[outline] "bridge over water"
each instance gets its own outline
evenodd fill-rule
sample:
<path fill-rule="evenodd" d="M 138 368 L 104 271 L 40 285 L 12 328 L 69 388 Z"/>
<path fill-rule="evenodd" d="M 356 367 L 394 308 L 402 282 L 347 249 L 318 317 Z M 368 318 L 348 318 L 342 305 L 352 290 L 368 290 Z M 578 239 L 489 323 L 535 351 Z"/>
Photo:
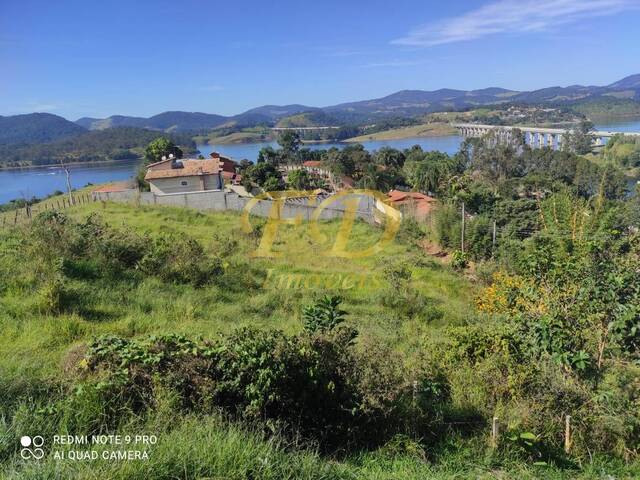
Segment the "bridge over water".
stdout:
<path fill-rule="evenodd" d="M 520 130 L 525 136 L 525 142 L 533 148 L 540 148 L 549 147 L 553 149 L 561 149 L 563 136 L 572 130 L 570 129 L 563 129 L 536 127 L 518 126 L 483 125 L 478 124 L 453 124 L 463 137 L 481 137 L 491 131 L 496 131 L 498 135 L 509 139 L 513 130 Z M 640 132 L 593 131 L 594 146 L 601 146 L 605 144 L 605 139 L 610 138 L 617 134 L 623 134 L 626 136 L 635 136 L 640 137 Z"/>

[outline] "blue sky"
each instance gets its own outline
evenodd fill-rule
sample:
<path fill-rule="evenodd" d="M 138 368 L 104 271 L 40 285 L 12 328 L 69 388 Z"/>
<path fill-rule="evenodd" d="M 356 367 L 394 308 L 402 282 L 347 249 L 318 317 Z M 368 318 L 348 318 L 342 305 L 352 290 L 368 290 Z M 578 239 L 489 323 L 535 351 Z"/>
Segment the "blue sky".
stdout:
<path fill-rule="evenodd" d="M 473 88 L 496 86 L 517 89 L 533 89 L 556 85 L 607 84 L 640 70 L 640 0 L 488 0 L 476 1 L 352 0 L 312 2 L 291 1 L 119 0 L 0 0 L 0 115 L 42 111 L 54 113 L 73 120 L 83 116 L 102 117 L 116 114 L 148 116 L 171 109 L 233 115 L 258 105 L 298 103 L 320 106 L 383 96 L 402 89 Z"/>

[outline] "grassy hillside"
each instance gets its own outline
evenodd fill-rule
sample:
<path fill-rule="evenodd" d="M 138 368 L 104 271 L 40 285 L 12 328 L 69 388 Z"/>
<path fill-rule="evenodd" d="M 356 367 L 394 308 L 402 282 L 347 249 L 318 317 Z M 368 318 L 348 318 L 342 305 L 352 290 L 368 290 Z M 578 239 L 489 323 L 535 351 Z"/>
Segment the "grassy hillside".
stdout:
<path fill-rule="evenodd" d="M 294 127 L 298 128 L 324 126 L 336 126 L 340 123 L 334 118 L 322 111 L 312 111 L 310 112 L 305 112 L 289 116 L 279 120 L 275 126 L 283 128 L 290 128 Z"/>
<path fill-rule="evenodd" d="M 552 465 L 534 460 L 542 455 L 520 423 L 532 417 L 527 398 L 517 397 L 509 406 L 490 404 L 493 392 L 517 387 L 525 370 L 508 371 L 513 385 L 502 385 L 500 369 L 509 364 L 494 362 L 504 354 L 478 327 L 494 320 L 484 316 L 474 323 L 477 283 L 427 256 L 418 245 L 419 227 L 405 222 L 396 241 L 379 254 L 355 260 L 323 256 L 340 226 L 336 221 L 319 224 L 325 240 L 318 245 L 305 226 L 282 226 L 273 248 L 281 256 L 271 259 L 252 258 L 265 222 L 253 219 L 256 234 L 243 232 L 239 215 L 96 202 L 77 206 L 0 232 L 0 417 L 0 477 L 5 478 L 180 478 L 333 479 L 512 478 L 525 479 L 598 478 L 610 474 L 620 478 L 635 478 L 639 467 L 596 454 L 583 466 L 569 458 L 560 458 Z M 230 410 L 209 406 L 206 393 L 234 405 L 244 401 L 232 390 L 248 395 L 308 372 L 309 389 L 324 385 L 324 365 L 341 364 L 321 397 L 287 388 L 267 400 L 267 411 L 289 393 L 319 405 L 335 401 L 332 392 L 345 387 L 340 381 L 343 370 L 351 371 L 371 391 L 362 399 L 365 418 L 381 422 L 383 414 L 366 417 L 367 408 L 409 421 L 407 431 L 385 443 L 371 437 L 372 448 L 347 449 L 327 454 L 320 445 L 294 435 L 279 421 L 237 421 Z M 56 461 L 50 456 L 39 462 L 19 460 L 19 435 L 91 434 L 96 433 L 154 434 L 159 436 L 146 461 Z M 349 362 L 340 364 L 339 334 L 303 336 L 310 306 L 326 293 L 341 295 L 346 316 L 346 334 L 355 328 L 359 334 L 346 345 Z M 513 416 L 502 448 L 489 448 L 487 416 L 497 411 Z M 361 250 L 379 239 L 381 230 L 356 221 L 347 248 Z M 242 373 L 210 385 L 198 372 L 257 368 L 257 379 L 244 389 Z M 402 377 L 400 410 L 385 410 L 387 389 L 380 393 L 374 387 L 383 386 L 399 373 Z M 445 372 L 429 359 L 440 354 L 455 360 L 467 348 L 474 349 L 476 361 L 447 366 L 448 382 L 439 380 Z M 245 326 L 275 335 L 275 347 L 259 352 L 265 338 L 248 330 L 227 336 Z M 314 280 L 307 288 L 293 288 L 296 280 Z M 184 404 L 192 388 L 204 394 Z M 489 329 L 500 341 L 500 320 Z M 498 357 L 480 358 L 487 346 Z M 247 405 L 248 413 L 258 407 L 258 397 Z M 346 385 L 345 395 L 363 385 Z M 414 375 L 420 375 L 421 385 L 412 387 Z M 163 370 L 146 377 L 146 368 Z M 470 334 L 469 345 L 456 343 Z M 223 385 L 223 397 L 213 395 Z M 269 364 L 274 355 L 284 360 Z M 309 358 L 318 361 L 307 369 Z M 329 427 L 333 418 L 322 417 Z M 319 357 L 308 356 L 319 348 Z"/>
<path fill-rule="evenodd" d="M 621 118 L 640 117 L 640 101 L 626 98 L 605 97 L 601 97 L 580 102 L 572 106 L 572 109 L 582 114 L 595 121 L 603 121 Z"/>
<path fill-rule="evenodd" d="M 255 143 L 272 141 L 274 138 L 271 131 L 264 128 L 256 127 L 254 128 L 248 128 L 237 131 L 233 131 L 229 132 L 228 129 L 214 130 L 206 135 L 199 135 L 194 137 L 194 141 L 197 143 L 218 144 L 234 144 Z"/>
<path fill-rule="evenodd" d="M 144 280 L 133 289 L 129 282 L 116 283 L 79 279 L 70 280 L 90 303 L 79 311 L 58 317 L 42 317 L 34 304 L 35 298 L 10 296 L 1 298 L 5 313 L 10 312 L 23 320 L 15 323 L 5 316 L 6 325 L 12 333 L 0 347 L 0 355 L 14 360 L 0 365 L 0 376 L 8 374 L 20 376 L 30 371 L 43 378 L 56 375 L 60 363 L 70 346 L 88 339 L 95 334 L 113 332 L 144 334 L 168 332 L 212 336 L 245 325 L 256 325 L 281 328 L 292 333 L 300 328 L 299 309 L 317 295 L 318 291 L 281 291 L 275 286 L 254 291 L 227 291 L 215 288 L 203 290 L 182 286 L 168 285 L 153 279 Z M 141 207 L 137 208 L 119 204 L 108 204 L 104 210 L 99 202 L 66 210 L 73 218 L 82 219 L 95 212 L 109 224 L 120 226 L 125 225 L 141 232 L 149 232 L 152 237 L 159 234 L 187 234 L 199 240 L 210 254 L 225 248 L 225 261 L 254 265 L 263 273 L 270 269 L 276 274 L 330 274 L 355 272 L 381 281 L 382 271 L 386 264 L 403 260 L 418 261 L 419 253 L 406 245 L 396 244 L 382 255 L 358 260 L 347 260 L 300 253 L 310 252 L 310 237 L 297 230 L 285 230 L 279 248 L 286 251 L 287 257 L 275 261 L 247 260 L 257 245 L 256 240 L 241 233 L 239 216 L 233 213 L 206 214 L 178 209 Z M 364 287 L 345 291 L 345 306 L 358 320 L 359 326 L 365 334 L 390 340 L 405 352 L 419 345 L 420 335 L 428 331 L 427 324 L 416 319 L 404 324 L 400 332 L 391 312 L 385 312 L 375 300 L 382 289 L 372 281 L 366 281 Z M 471 307 L 468 296 L 462 294 L 472 288 L 467 281 L 444 268 L 430 263 L 415 273 L 421 291 L 448 313 L 447 319 L 435 322 L 460 324 Z M 371 243 L 372 228 L 359 222 L 354 229 L 353 246 Z M 75 332 L 68 337 L 60 336 L 60 331 L 69 328 Z M 338 224 L 327 224 L 326 231 L 335 232 Z"/>
<path fill-rule="evenodd" d="M 348 142 L 360 142 L 372 140 L 387 140 L 408 138 L 417 137 L 428 137 L 453 135 L 457 133 L 456 129 L 447 124 L 425 124 L 394 129 L 354 137 L 346 140 Z"/>

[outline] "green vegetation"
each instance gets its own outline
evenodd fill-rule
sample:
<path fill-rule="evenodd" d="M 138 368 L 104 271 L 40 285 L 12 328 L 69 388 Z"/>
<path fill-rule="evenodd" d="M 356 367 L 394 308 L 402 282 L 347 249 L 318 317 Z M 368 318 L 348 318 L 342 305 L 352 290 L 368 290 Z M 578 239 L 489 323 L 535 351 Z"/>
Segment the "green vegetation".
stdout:
<path fill-rule="evenodd" d="M 256 220 L 258 235 L 241 232 L 238 215 L 161 208 L 90 204 L 71 208 L 65 213 L 46 211 L 28 225 L 0 233 L 0 319 L 4 333 L 0 337 L 3 429 L 0 456 L 5 477 L 42 478 L 55 474 L 84 479 L 99 474 L 109 478 L 153 477 L 356 478 L 458 478 L 462 476 L 517 478 L 598 478 L 603 474 L 634 477 L 639 468 L 629 455 L 638 447 L 637 366 L 638 246 L 636 238 L 610 226 L 615 204 L 593 204 L 587 222 L 574 227 L 579 233 L 572 242 L 562 229 L 574 217 L 572 196 L 557 196 L 542 206 L 550 225 L 500 260 L 506 267 L 481 290 L 453 270 L 428 258 L 417 245 L 423 234 L 419 225 L 405 223 L 398 241 L 382 254 L 362 259 L 343 259 L 320 256 L 304 226 L 283 226 L 275 248 L 285 255 L 275 259 L 250 259 L 260 239 L 262 221 Z M 19 435 L 36 430 L 40 435 L 151 432 L 160 438 L 145 462 L 18 461 Z M 349 247 L 359 249 L 376 241 L 381 231 L 356 221 Z M 286 279 L 291 274 L 329 276 L 326 287 L 298 288 Z M 575 434 L 571 456 L 562 453 L 563 414 L 573 414 Z M 505 430 L 497 449 L 487 442 L 490 419 L 499 415 Z M 366 280 L 346 289 L 331 276 L 361 274 Z M 332 222 L 320 224 L 330 243 L 340 225 Z M 577 299 L 567 311 L 567 295 Z"/>
<path fill-rule="evenodd" d="M 474 108 L 463 111 L 430 113 L 423 118 L 429 122 L 445 122 L 478 123 L 492 125 L 516 125 L 539 126 L 564 126 L 574 124 L 584 119 L 584 115 L 566 106 L 559 106 L 511 103 L 499 105 L 490 105 L 480 108 Z"/>
<path fill-rule="evenodd" d="M 573 110 L 593 120 L 606 120 L 617 119 L 627 117 L 640 117 L 640 101 L 629 98 L 618 98 L 611 96 L 605 96 L 579 102 L 571 106 Z"/>
<path fill-rule="evenodd" d="M 77 136 L 87 131 L 80 126 L 61 117 L 46 113 L 31 113 L 33 114 L 18 115 L 6 117 L 0 116 L 0 145 L 27 145 L 50 142 L 60 139 Z"/>
<path fill-rule="evenodd" d="M 209 134 L 197 135 L 193 138 L 196 143 L 213 144 L 234 144 L 255 143 L 268 142 L 272 141 L 274 137 L 270 129 L 262 127 L 253 127 L 251 128 L 223 128 L 212 130 Z"/>
<path fill-rule="evenodd" d="M 281 127 L 289 128 L 293 127 L 297 128 L 304 127 L 312 127 L 335 126 L 341 123 L 321 110 L 317 110 L 315 111 L 305 112 L 283 118 L 277 122 L 276 127 Z"/>
<path fill-rule="evenodd" d="M 594 138 L 591 133 L 594 127 L 593 123 L 589 121 L 583 120 L 579 124 L 564 135 L 563 134 L 562 146 L 564 150 L 576 153 L 580 155 L 584 155 L 590 153 L 593 148 L 593 142 Z"/>
<path fill-rule="evenodd" d="M 608 162 L 612 162 L 613 164 L 627 169 L 640 167 L 640 137 L 634 136 L 627 136 L 620 134 L 609 139 L 602 153 L 603 159 Z"/>
<path fill-rule="evenodd" d="M 0 471 L 8 477 L 209 478 L 633 478 L 640 474 L 640 250 L 638 197 L 627 197 L 625 178 L 611 160 L 599 165 L 571 152 L 529 148 L 517 131 L 509 138 L 494 135 L 466 140 L 455 156 L 413 148 L 402 151 L 386 148 L 370 154 L 360 145 L 322 151 L 305 150 L 295 132 L 283 133 L 279 149 L 263 149 L 257 165 L 243 165 L 243 179 L 266 190 L 286 188 L 277 167 L 315 159 L 336 176 L 350 175 L 361 188 L 410 188 L 432 194 L 439 200 L 434 217 L 423 223 L 405 216 L 396 241 L 376 255 L 360 259 L 325 256 L 342 224 L 320 221 L 320 237 L 303 225 L 280 224 L 272 258 L 253 258 L 266 227 L 264 219 L 252 218 L 253 232 L 241 228 L 240 215 L 107 203 L 79 204 L 62 212 L 45 210 L 28 223 L 0 231 L 0 374 Z M 35 431 L 50 439 L 55 434 L 152 433 L 161 438 L 144 462 L 19 461 L 19 436 Z M 356 220 L 347 247 L 354 251 L 373 245 L 383 230 Z M 148 161 L 179 150 L 169 139 L 159 139 L 147 147 Z M 289 188 L 309 188 L 316 179 L 307 172 L 288 175 Z M 626 153 L 627 138 L 619 137 L 604 151 L 610 155 Z M 571 415 L 572 442 L 566 453 L 564 433 L 567 415 Z M 448 254 L 442 262 L 427 253 L 434 242 Z M 492 418 L 498 417 L 501 435 L 490 443 Z"/>
<path fill-rule="evenodd" d="M 347 139 L 348 142 L 357 142 L 373 140 L 386 140 L 419 137 L 442 136 L 452 135 L 456 134 L 456 130 L 448 124 L 440 123 L 431 123 L 405 127 L 397 128 L 393 128 L 386 130 L 382 130 L 375 133 L 368 133 L 369 129 L 365 129 L 364 134 L 359 136 Z"/>
<path fill-rule="evenodd" d="M 190 153 L 195 153 L 195 145 L 189 136 L 181 135 L 167 135 L 160 132 L 128 127 L 87 132 L 80 135 L 52 142 L 26 146 L 0 145 L 0 167 L 14 167 L 34 165 L 48 165 L 57 164 L 62 161 L 66 163 L 83 162 L 93 162 L 141 158 L 145 147 L 153 140 L 166 135 L 175 143 L 182 146 L 183 150 Z"/>

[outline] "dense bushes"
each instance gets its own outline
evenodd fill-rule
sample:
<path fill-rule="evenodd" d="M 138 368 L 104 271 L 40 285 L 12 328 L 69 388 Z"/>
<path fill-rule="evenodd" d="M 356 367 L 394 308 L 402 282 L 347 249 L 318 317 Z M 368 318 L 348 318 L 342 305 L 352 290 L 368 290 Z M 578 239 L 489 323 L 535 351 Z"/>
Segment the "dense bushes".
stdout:
<path fill-rule="evenodd" d="M 637 455 L 640 444 L 640 419 L 639 415 L 640 397 L 639 369 L 636 365 L 615 361 L 609 363 L 597 379 L 584 377 L 580 372 L 559 368 L 557 363 L 548 353 L 534 358 L 528 351 L 527 341 L 518 330 L 517 326 L 491 322 L 448 329 L 446 346 L 436 349 L 435 355 L 447 377 L 452 403 L 460 411 L 474 412 L 482 418 L 498 417 L 504 431 L 500 447 L 510 451 L 515 447 L 510 437 L 529 431 L 536 439 L 536 448 L 530 451 L 524 450 L 519 453 L 532 461 L 556 461 L 562 456 L 565 415 L 571 415 L 574 432 L 572 450 L 572 457 L 587 459 L 593 454 L 605 452 L 629 459 Z"/>
<path fill-rule="evenodd" d="M 386 265 L 384 269 L 384 276 L 389 286 L 380 292 L 380 303 L 385 307 L 389 308 L 403 319 L 417 317 L 430 321 L 438 319 L 442 317 L 443 313 L 436 304 L 435 300 L 424 295 L 414 287 L 411 281 L 412 277 L 411 265 L 407 262 L 397 262 Z"/>
<path fill-rule="evenodd" d="M 155 275 L 164 281 L 179 283 L 190 283 L 197 287 L 209 283 L 224 272 L 221 257 L 208 257 L 203 248 L 196 240 L 182 237 L 164 237 L 156 238 L 148 245 L 144 256 L 137 265 L 140 270 L 149 275 Z"/>
<path fill-rule="evenodd" d="M 320 332 L 304 333 L 294 336 L 285 336 L 282 332 L 242 329 L 215 342 L 194 342 L 178 336 L 151 337 L 145 340 L 129 340 L 112 336 L 100 337 L 89 345 L 85 358 L 78 364 L 84 369 L 85 381 L 81 394 L 94 390 L 98 384 L 102 392 L 109 392 L 104 404 L 112 405 L 114 415 L 122 405 L 138 413 L 154 407 L 160 393 L 168 390 L 177 395 L 177 408 L 187 411 L 210 412 L 220 407 L 233 415 L 248 421 L 261 421 L 279 430 L 287 430 L 302 434 L 304 438 L 320 442 L 323 448 L 331 448 L 378 443 L 399 428 L 406 402 L 404 383 L 387 358 L 375 360 L 358 356 L 353 349 L 354 331 L 346 326 Z"/>
<path fill-rule="evenodd" d="M 100 275 L 121 275 L 125 273 L 135 276 L 137 271 L 149 276 L 156 276 L 163 281 L 184 284 L 190 284 L 199 287 L 209 283 L 221 282 L 226 270 L 220 257 L 208 255 L 200 243 L 187 236 L 162 235 L 154 238 L 147 235 L 141 235 L 128 228 L 116 229 L 105 224 L 95 215 L 89 216 L 84 222 L 75 222 L 62 213 L 55 211 L 46 211 L 36 217 L 29 232 L 29 252 L 41 260 L 40 264 L 47 278 L 58 275 L 56 265 L 62 262 L 62 272 L 70 276 L 91 274 Z"/>

